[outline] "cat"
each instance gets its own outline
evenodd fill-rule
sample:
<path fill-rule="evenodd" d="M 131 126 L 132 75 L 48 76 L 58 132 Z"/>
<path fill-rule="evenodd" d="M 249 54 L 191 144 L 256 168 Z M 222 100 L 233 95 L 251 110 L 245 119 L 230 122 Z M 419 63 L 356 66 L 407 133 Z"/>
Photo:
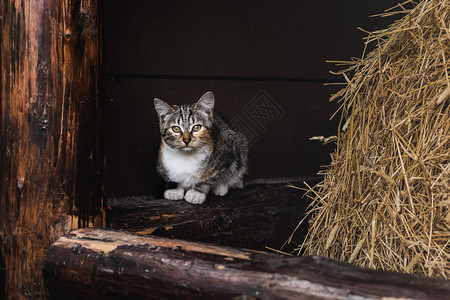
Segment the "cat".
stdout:
<path fill-rule="evenodd" d="M 214 110 L 215 99 L 213 92 L 206 92 L 195 104 L 171 105 L 157 98 L 153 100 L 159 119 L 161 142 L 157 164 L 157 170 L 166 181 L 178 183 L 177 188 L 164 191 L 164 198 L 172 200 L 180 200 L 184 198 L 188 203 L 199 204 L 205 202 L 208 193 L 211 189 L 215 195 L 225 196 L 230 188 L 243 188 L 243 177 L 248 167 L 248 145 L 245 136 L 232 130 L 229 126 Z"/>

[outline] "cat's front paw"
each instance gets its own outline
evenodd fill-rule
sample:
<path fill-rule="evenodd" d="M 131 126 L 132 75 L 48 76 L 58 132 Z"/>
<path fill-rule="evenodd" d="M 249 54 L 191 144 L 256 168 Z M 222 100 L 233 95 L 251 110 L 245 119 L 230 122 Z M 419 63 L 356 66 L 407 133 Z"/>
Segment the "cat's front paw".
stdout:
<path fill-rule="evenodd" d="M 188 202 L 192 204 L 202 204 L 206 199 L 206 194 L 204 193 L 198 192 L 194 190 L 189 190 L 184 197 L 184 199 Z"/>
<path fill-rule="evenodd" d="M 164 192 L 164 198 L 170 200 L 179 200 L 183 199 L 184 195 L 184 189 L 169 189 Z"/>
<path fill-rule="evenodd" d="M 213 188 L 213 192 L 215 195 L 222 196 L 226 195 L 228 192 L 228 186 L 223 184 L 219 184 Z"/>

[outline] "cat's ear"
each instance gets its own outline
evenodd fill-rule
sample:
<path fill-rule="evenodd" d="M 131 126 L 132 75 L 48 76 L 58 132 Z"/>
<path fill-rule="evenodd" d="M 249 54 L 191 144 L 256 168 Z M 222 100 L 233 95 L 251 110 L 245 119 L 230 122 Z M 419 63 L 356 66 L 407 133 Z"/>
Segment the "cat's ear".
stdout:
<path fill-rule="evenodd" d="M 210 91 L 208 91 L 198 100 L 194 107 L 196 110 L 200 110 L 204 111 L 210 116 L 212 116 L 214 107 L 214 102 L 215 102 L 214 98 L 214 94 Z"/>
<path fill-rule="evenodd" d="M 154 105 L 159 117 L 162 118 L 166 115 L 174 111 L 174 109 L 168 104 L 162 100 L 155 98 L 154 101 Z"/>

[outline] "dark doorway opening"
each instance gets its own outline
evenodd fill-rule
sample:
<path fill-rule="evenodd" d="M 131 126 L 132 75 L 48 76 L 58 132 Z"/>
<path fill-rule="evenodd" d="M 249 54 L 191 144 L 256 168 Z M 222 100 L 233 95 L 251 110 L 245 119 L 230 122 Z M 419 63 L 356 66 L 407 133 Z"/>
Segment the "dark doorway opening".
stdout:
<path fill-rule="evenodd" d="M 368 17 L 396 5 L 395 1 L 283 1 L 148 1 L 141 0 L 130 3 L 122 1 L 105 1 L 104 8 L 105 150 L 106 154 L 105 191 L 108 201 L 109 226 L 119 226 L 110 219 L 130 210 L 128 200 L 133 199 L 140 203 L 161 198 L 166 185 L 156 172 L 156 162 L 160 140 L 156 113 L 153 107 L 153 98 L 157 97 L 173 104 L 193 103 L 206 91 L 213 91 L 216 97 L 216 109 L 227 118 L 235 129 L 242 131 L 250 142 L 250 163 L 246 184 L 279 184 L 308 182 L 312 184 L 321 179 L 317 174 L 323 166 L 329 163 L 334 144 L 323 145 L 319 142 L 309 140 L 313 136 L 330 136 L 336 134 L 339 118 L 329 120 L 338 107 L 338 103 L 329 103 L 329 96 L 339 90 L 343 80 L 329 73 L 330 69 L 340 69 L 326 60 L 346 60 L 363 55 L 362 33 L 357 26 L 370 30 L 381 29 L 394 20 Z M 150 209 L 136 204 L 135 211 Z M 302 217 L 303 209 L 298 212 L 298 222 Z M 307 202 L 298 193 L 299 201 Z M 279 233 L 287 237 L 291 232 Z M 156 234 L 165 230 L 158 230 L 151 231 Z"/>

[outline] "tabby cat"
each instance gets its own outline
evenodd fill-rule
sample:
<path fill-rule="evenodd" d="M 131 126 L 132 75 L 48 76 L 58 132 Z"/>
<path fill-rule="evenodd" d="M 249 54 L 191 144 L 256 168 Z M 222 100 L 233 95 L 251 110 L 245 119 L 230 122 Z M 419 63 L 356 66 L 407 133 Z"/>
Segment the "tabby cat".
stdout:
<path fill-rule="evenodd" d="M 171 200 L 180 200 L 184 198 L 187 202 L 194 204 L 200 204 L 204 202 L 209 191 L 212 190 L 214 194 L 222 196 L 227 194 L 229 188 L 243 187 L 243 176 L 247 170 L 248 148 L 247 141 L 243 135 L 233 131 L 225 121 L 213 111 L 215 99 L 212 92 L 206 92 L 195 104 L 177 105 L 170 105 L 159 99 L 155 98 L 154 103 L 159 118 L 161 138 L 161 143 L 157 165 L 157 170 L 166 181 L 174 182 L 178 184 L 177 188 L 165 190 L 164 197 Z"/>

